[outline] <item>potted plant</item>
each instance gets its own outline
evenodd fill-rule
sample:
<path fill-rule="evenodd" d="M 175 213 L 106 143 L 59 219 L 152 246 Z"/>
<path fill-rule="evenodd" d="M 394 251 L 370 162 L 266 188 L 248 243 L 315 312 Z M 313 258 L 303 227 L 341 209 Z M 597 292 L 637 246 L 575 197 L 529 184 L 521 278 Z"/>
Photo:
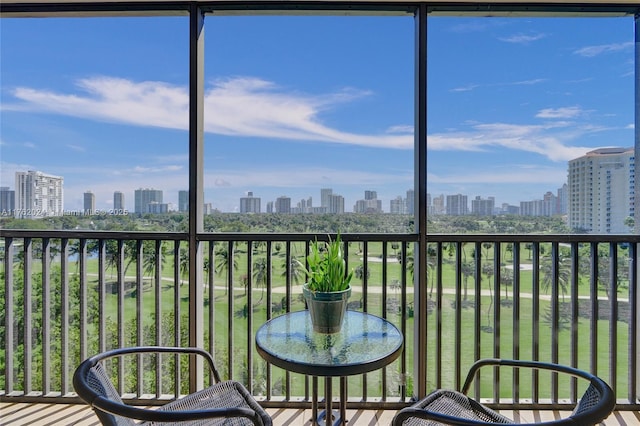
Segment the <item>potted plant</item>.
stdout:
<path fill-rule="evenodd" d="M 353 271 L 346 273 L 346 262 L 343 256 L 343 248 L 339 233 L 334 241 L 329 238 L 329 243 L 320 243 L 316 240 L 310 244 L 310 252 L 307 258 L 307 269 L 305 270 L 308 280 L 303 286 L 303 294 L 310 313 L 314 331 L 322 333 L 334 333 L 340 331 L 347 305 L 347 301 L 351 293 L 350 281 L 353 275 Z"/>

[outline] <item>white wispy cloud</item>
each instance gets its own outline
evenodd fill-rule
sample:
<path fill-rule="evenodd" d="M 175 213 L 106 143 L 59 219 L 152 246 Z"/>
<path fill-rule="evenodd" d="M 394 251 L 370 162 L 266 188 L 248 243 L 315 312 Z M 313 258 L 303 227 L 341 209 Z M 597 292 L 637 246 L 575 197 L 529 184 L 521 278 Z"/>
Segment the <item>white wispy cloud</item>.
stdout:
<path fill-rule="evenodd" d="M 553 108 L 548 108 L 540 110 L 535 116 L 539 118 L 563 119 L 574 118 L 579 116 L 583 114 L 584 112 L 580 107 L 576 106 L 569 107 Z"/>
<path fill-rule="evenodd" d="M 80 152 L 86 152 L 86 148 L 82 146 L 70 144 L 67 144 L 66 147 L 73 151 Z"/>
<path fill-rule="evenodd" d="M 588 46 L 575 50 L 573 53 L 580 56 L 589 57 L 594 57 L 605 53 L 621 51 L 632 48 L 634 44 L 631 40 L 630 42 L 616 43 L 606 44 L 602 45 Z"/>
<path fill-rule="evenodd" d="M 205 97 L 205 131 L 228 135 L 279 138 L 294 140 L 327 142 L 385 148 L 413 149 L 414 144 L 412 127 L 407 125 L 393 126 L 379 134 L 361 134 L 346 132 L 323 124 L 320 118 L 321 112 L 370 95 L 368 91 L 349 88 L 333 93 L 314 95 L 297 93 L 262 79 L 242 77 L 213 81 L 207 91 Z M 88 119 L 187 130 L 188 95 L 186 89 L 160 82 L 135 82 L 123 79 L 102 77 L 80 80 L 80 93 L 66 94 L 23 87 L 15 90 L 14 94 L 22 103 L 16 106 L 24 110 L 43 111 Z M 535 117 L 556 120 L 546 124 L 468 123 L 468 131 L 452 131 L 429 135 L 429 148 L 439 150 L 478 151 L 501 147 L 513 150 L 536 153 L 555 161 L 564 161 L 584 154 L 588 148 L 571 146 L 580 135 L 605 130 L 599 127 L 561 121 L 579 118 L 584 112 L 579 106 L 541 109 Z M 135 173 L 179 171 L 184 166 L 184 159 L 160 161 L 156 165 L 130 171 Z M 533 79 L 501 84 L 538 84 L 545 79 Z M 222 178 L 220 186 L 231 181 Z"/>
<path fill-rule="evenodd" d="M 522 44 L 526 44 L 545 38 L 547 35 L 543 33 L 539 33 L 535 34 L 516 34 L 506 37 L 502 37 L 498 39 L 501 41 L 511 43 Z"/>
<path fill-rule="evenodd" d="M 467 131 L 463 131 L 433 134 L 428 135 L 428 145 L 430 149 L 439 150 L 482 151 L 498 148 L 535 153 L 555 162 L 563 162 L 583 155 L 593 148 L 578 146 L 573 146 L 569 143 L 583 135 L 601 130 L 566 122 L 553 122 L 541 124 L 481 123 L 472 124 Z"/>
<path fill-rule="evenodd" d="M 209 186 L 220 187 L 259 187 L 306 188 L 318 188 L 328 185 L 344 186 L 346 182 L 350 186 L 359 187 L 370 185 L 386 185 L 392 183 L 401 183 L 411 185 L 414 178 L 412 170 L 404 172 L 391 172 L 387 173 L 376 171 L 371 171 L 347 169 L 340 169 L 317 167 L 290 167 L 285 168 L 277 167 L 253 168 L 251 173 L 236 169 L 218 170 L 214 172 L 206 172 L 204 178 L 206 190 Z M 213 185 L 208 184 L 210 181 Z"/>
<path fill-rule="evenodd" d="M 467 185 L 471 183 L 475 185 L 480 184 L 498 184 L 502 185 L 506 183 L 514 185 L 527 184 L 532 182 L 533 175 L 537 184 L 556 184 L 566 180 L 566 166 L 556 167 L 557 168 L 539 166 L 523 165 L 511 165 L 508 170 L 494 170 L 478 172 L 474 171 L 470 173 L 459 172 L 448 174 L 430 174 L 428 178 L 429 184 L 463 184 Z"/>
<path fill-rule="evenodd" d="M 368 96 L 371 92 L 348 88 L 335 93 L 312 95 L 289 92 L 273 83 L 262 79 L 250 77 L 239 77 L 213 81 L 205 94 L 205 131 L 225 135 L 261 137 L 340 143 L 385 148 L 413 149 L 413 134 L 359 134 L 342 131 L 323 124 L 320 116 L 323 111 L 335 109 L 338 105 Z M 155 81 L 136 82 L 121 78 L 99 77 L 83 79 L 78 82 L 78 92 L 73 94 L 23 87 L 14 90 L 13 94 L 22 104 L 4 105 L 5 109 L 28 111 L 40 111 L 101 121 L 184 130 L 188 128 L 188 93 L 186 88 Z"/>
<path fill-rule="evenodd" d="M 465 92 L 472 91 L 479 88 L 491 87 L 492 88 L 496 87 L 509 86 L 534 85 L 542 83 L 547 81 L 547 79 L 541 78 L 525 80 L 520 81 L 510 82 L 495 83 L 489 84 L 470 84 L 463 86 L 456 87 L 448 91 L 453 92 Z"/>

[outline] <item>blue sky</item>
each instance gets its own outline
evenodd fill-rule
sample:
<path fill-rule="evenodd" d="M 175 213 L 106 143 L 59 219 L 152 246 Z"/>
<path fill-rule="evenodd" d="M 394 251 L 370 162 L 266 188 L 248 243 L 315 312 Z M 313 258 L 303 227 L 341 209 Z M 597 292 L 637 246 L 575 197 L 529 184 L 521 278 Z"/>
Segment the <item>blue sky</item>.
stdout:
<path fill-rule="evenodd" d="M 241 197 L 249 191 L 266 203 L 286 194 L 294 204 L 310 197 L 320 206 L 320 188 L 328 187 L 344 197 L 347 212 L 367 190 L 376 190 L 386 212 L 390 200 L 413 188 L 414 64 L 414 25 L 412 17 L 241 17 L 207 16 L 205 34 L 205 201 L 223 211 L 236 211 Z M 554 192 L 566 182 L 567 161 L 603 146 L 633 146 L 633 20 L 629 18 L 500 18 L 430 17 L 428 25 L 428 189 L 432 196 L 456 194 L 496 198 L 497 204 L 541 199 L 546 191 Z M 82 209 L 82 193 L 88 189 L 96 194 L 96 208 L 110 209 L 114 191 L 124 192 L 126 206 L 133 211 L 133 192 L 139 188 L 163 189 L 165 202 L 178 203 L 178 191 L 188 187 L 187 148 L 188 20 L 184 17 L 1 20 L 1 62 L 0 185 L 13 188 L 15 171 L 37 170 L 64 177 L 65 209 Z"/>

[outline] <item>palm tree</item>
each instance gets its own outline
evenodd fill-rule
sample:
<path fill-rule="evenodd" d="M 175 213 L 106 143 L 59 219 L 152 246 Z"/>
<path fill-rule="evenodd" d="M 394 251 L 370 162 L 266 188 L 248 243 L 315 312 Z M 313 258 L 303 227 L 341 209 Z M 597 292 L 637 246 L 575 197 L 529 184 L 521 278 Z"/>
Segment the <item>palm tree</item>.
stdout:
<path fill-rule="evenodd" d="M 296 258 L 291 258 L 289 265 L 289 276 L 292 282 L 296 285 L 302 284 L 302 280 L 306 280 L 306 270 L 302 262 Z M 282 271 L 281 276 L 286 278 L 287 272 L 287 263 L 285 259 L 282 264 L 283 273 Z"/>
<path fill-rule="evenodd" d="M 489 306 L 487 310 L 487 325 L 484 327 L 481 328 L 486 331 L 491 332 L 493 329 L 491 325 L 491 311 L 493 304 L 492 281 L 491 279 L 494 274 L 494 268 L 492 263 L 483 263 L 482 266 L 482 273 L 486 275 L 488 279 L 489 283 L 488 289 L 489 287 L 490 301 Z"/>
<path fill-rule="evenodd" d="M 230 267 L 235 271 L 239 270 L 238 269 L 238 264 L 235 251 L 232 244 L 230 247 L 231 253 L 229 251 L 226 247 L 222 247 L 216 251 L 216 265 L 215 270 L 216 274 L 222 274 L 224 271 L 226 274 L 226 281 L 228 282 Z M 227 294 L 228 286 L 225 290 L 225 294 Z"/>
<path fill-rule="evenodd" d="M 562 293 L 562 299 L 564 303 L 565 296 L 568 292 L 571 275 L 571 260 L 569 256 L 561 252 L 558 255 L 558 266 L 557 277 L 558 275 L 557 283 Z M 540 267 L 541 277 L 541 286 L 544 291 L 548 292 L 553 282 L 553 260 L 551 256 L 546 256 L 542 258 Z"/>
<path fill-rule="evenodd" d="M 164 267 L 166 260 L 167 255 L 166 252 L 166 247 L 161 241 L 159 247 L 154 246 L 152 247 L 148 244 L 147 245 L 147 249 L 151 248 L 151 253 L 147 256 L 144 257 L 143 264 L 143 274 L 151 276 L 155 271 L 161 276 L 161 271 Z M 156 266 L 159 262 L 160 271 L 156 271 Z M 150 243 L 154 243 L 151 241 L 145 241 L 145 243 Z"/>
<path fill-rule="evenodd" d="M 188 278 L 189 270 L 189 254 L 188 249 L 182 248 L 179 254 L 179 271 L 181 279 L 180 286 L 182 286 L 182 279 Z"/>
<path fill-rule="evenodd" d="M 508 292 L 508 288 L 509 286 L 513 286 L 514 280 L 513 272 L 508 269 L 503 267 L 501 270 L 500 280 L 502 285 L 504 286 L 505 292 L 505 300 L 509 300 Z"/>
<path fill-rule="evenodd" d="M 493 246 L 493 244 L 488 242 L 484 242 L 483 244 L 482 242 L 482 246 L 485 250 L 485 257 L 486 259 L 490 259 L 489 254 L 490 254 L 490 250 Z"/>
<path fill-rule="evenodd" d="M 461 273 L 463 277 L 463 301 L 467 301 L 468 297 L 468 279 L 475 274 L 475 263 L 471 261 L 464 261 L 461 265 Z"/>
<path fill-rule="evenodd" d="M 253 274 L 252 274 L 254 282 L 256 285 L 256 287 L 260 287 L 262 288 L 260 300 L 258 302 L 259 305 L 262 301 L 264 296 L 264 289 L 266 288 L 267 280 L 269 275 L 269 271 L 267 267 L 267 261 L 265 257 L 260 257 L 255 260 L 253 267 Z"/>

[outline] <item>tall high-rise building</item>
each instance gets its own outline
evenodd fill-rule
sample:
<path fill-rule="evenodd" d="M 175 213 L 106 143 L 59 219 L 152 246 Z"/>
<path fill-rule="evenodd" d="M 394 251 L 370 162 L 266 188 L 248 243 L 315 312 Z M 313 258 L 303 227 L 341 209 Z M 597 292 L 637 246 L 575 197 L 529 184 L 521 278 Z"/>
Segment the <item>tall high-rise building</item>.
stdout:
<path fill-rule="evenodd" d="M 405 204 L 406 214 L 413 215 L 415 214 L 415 191 L 412 189 L 406 191 L 406 200 Z M 431 198 L 430 194 L 427 194 L 427 207 L 428 209 L 431 204 Z"/>
<path fill-rule="evenodd" d="M 138 189 L 134 191 L 134 193 L 135 213 L 139 214 L 148 213 L 148 204 L 154 203 L 163 204 L 163 190 L 147 189 Z M 155 206 L 153 210 L 156 210 Z"/>
<path fill-rule="evenodd" d="M 568 186 L 565 182 L 562 187 L 557 189 L 557 198 L 556 203 L 557 201 L 556 210 L 557 214 L 562 215 L 566 215 L 568 210 Z"/>
<path fill-rule="evenodd" d="M 364 200 L 357 200 L 354 206 L 354 213 L 382 213 L 382 201 L 377 199 L 377 191 L 366 190 L 364 196 Z"/>
<path fill-rule="evenodd" d="M 404 214 L 406 209 L 405 199 L 404 199 L 400 196 L 398 196 L 394 199 L 390 200 L 390 208 L 389 212 L 392 214 Z"/>
<path fill-rule="evenodd" d="M 0 187 L 0 216 L 2 217 L 13 216 L 15 211 L 15 191 L 10 189 L 9 187 Z"/>
<path fill-rule="evenodd" d="M 276 199 L 275 206 L 275 213 L 291 213 L 291 197 L 281 196 Z"/>
<path fill-rule="evenodd" d="M 454 195 L 446 195 L 446 215 L 466 215 L 468 212 L 468 206 L 467 195 L 458 194 Z"/>
<path fill-rule="evenodd" d="M 571 229 L 603 234 L 616 233 L 627 233 L 631 231 L 625 220 L 634 215 L 634 148 L 603 148 L 592 151 L 581 157 L 569 161 L 568 168 L 568 184 L 569 200 L 568 221 Z"/>
<path fill-rule="evenodd" d="M 446 213 L 445 212 L 445 199 L 443 194 L 440 195 L 433 198 L 433 200 L 432 213 L 437 215 Z"/>
<path fill-rule="evenodd" d="M 345 208 L 344 207 L 345 203 L 344 201 L 344 197 L 338 194 L 332 194 L 329 198 L 328 212 L 334 214 L 341 214 L 345 212 Z"/>
<path fill-rule="evenodd" d="M 63 188 L 63 177 L 51 175 L 38 171 L 29 171 L 27 172 L 16 172 L 15 177 L 15 189 L 16 217 L 21 218 L 36 218 L 48 216 L 58 216 L 63 214 L 64 205 Z"/>
<path fill-rule="evenodd" d="M 325 211 L 329 212 L 330 199 L 333 192 L 331 188 L 322 188 L 321 191 L 321 207 L 328 209 Z"/>
<path fill-rule="evenodd" d="M 94 194 L 90 191 L 86 191 L 83 195 L 83 199 L 84 213 L 88 215 L 96 214 L 95 213 L 95 194 Z"/>
<path fill-rule="evenodd" d="M 180 190 L 178 193 L 178 211 L 181 212 L 188 212 L 189 210 L 189 191 L 187 190 Z"/>
<path fill-rule="evenodd" d="M 377 199 L 377 191 L 369 190 L 365 190 L 365 200 L 373 200 Z"/>
<path fill-rule="evenodd" d="M 123 193 L 119 191 L 115 191 L 113 197 L 113 207 L 116 212 L 123 211 L 125 208 L 124 195 Z"/>
<path fill-rule="evenodd" d="M 253 197 L 253 192 L 249 191 L 245 197 L 240 197 L 240 213 L 260 213 L 261 209 L 261 197 Z"/>
<path fill-rule="evenodd" d="M 473 215 L 482 216 L 490 216 L 494 214 L 495 202 L 495 197 L 490 197 L 487 199 L 483 199 L 479 196 L 475 196 L 477 197 L 470 202 L 472 207 L 471 211 Z"/>

